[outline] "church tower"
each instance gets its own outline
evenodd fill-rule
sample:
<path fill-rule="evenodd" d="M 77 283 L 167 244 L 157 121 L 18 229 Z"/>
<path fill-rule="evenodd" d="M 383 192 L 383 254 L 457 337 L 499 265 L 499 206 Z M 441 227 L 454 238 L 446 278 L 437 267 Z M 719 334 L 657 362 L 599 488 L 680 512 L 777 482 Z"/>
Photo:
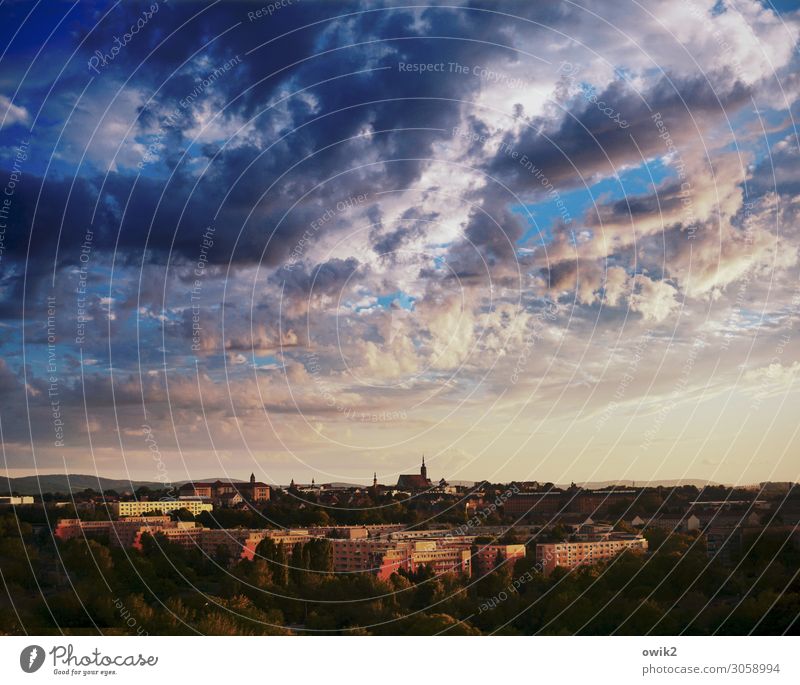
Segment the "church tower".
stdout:
<path fill-rule="evenodd" d="M 420 470 L 420 474 L 422 478 L 423 479 L 427 480 L 427 469 L 425 463 L 424 455 L 423 453 L 422 460 L 422 464 Z"/>
<path fill-rule="evenodd" d="M 373 483 L 373 488 L 376 488 L 377 486 L 377 476 L 376 472 L 374 472 Z"/>
<path fill-rule="evenodd" d="M 250 484 L 253 485 L 255 484 L 255 477 L 254 473 L 251 473 L 250 480 Z"/>

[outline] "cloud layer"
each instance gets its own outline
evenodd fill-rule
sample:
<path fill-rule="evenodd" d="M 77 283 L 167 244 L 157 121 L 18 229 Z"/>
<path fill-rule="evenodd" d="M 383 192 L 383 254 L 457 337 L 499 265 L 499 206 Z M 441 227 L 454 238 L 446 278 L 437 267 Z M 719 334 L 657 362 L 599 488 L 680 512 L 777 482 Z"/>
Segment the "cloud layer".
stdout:
<path fill-rule="evenodd" d="M 295 3 L 258 19 L 249 4 L 162 4 L 143 27 L 128 36 L 146 6 L 21 8 L 2 6 L 9 41 L 0 88 L 0 138 L 6 201 L 0 237 L 0 410 L 7 468 L 84 471 L 147 477 L 155 472 L 141 428 L 151 427 L 174 480 L 224 471 L 235 477 L 255 469 L 265 480 L 366 480 L 377 468 L 388 483 L 426 452 L 436 477 L 553 480 L 702 477 L 737 482 L 796 479 L 796 429 L 788 408 L 797 389 L 798 247 L 798 13 L 780 13 L 759 3 L 688 0 L 677 4 L 588 2 L 537 6 L 465 3 L 456 7 L 405 8 L 392 3 Z M 742 424 L 768 436 L 756 444 L 739 436 Z"/>

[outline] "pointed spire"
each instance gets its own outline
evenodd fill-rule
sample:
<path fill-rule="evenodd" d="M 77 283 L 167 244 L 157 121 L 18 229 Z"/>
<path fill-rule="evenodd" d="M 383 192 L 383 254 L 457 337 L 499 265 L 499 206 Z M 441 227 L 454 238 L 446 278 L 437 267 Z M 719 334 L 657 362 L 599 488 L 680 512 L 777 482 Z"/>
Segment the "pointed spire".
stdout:
<path fill-rule="evenodd" d="M 377 485 L 377 474 L 378 473 L 374 472 L 373 483 L 373 487 L 376 487 Z"/>
<path fill-rule="evenodd" d="M 253 484 L 255 483 L 255 477 L 254 473 L 251 473 L 250 478 L 250 483 Z"/>

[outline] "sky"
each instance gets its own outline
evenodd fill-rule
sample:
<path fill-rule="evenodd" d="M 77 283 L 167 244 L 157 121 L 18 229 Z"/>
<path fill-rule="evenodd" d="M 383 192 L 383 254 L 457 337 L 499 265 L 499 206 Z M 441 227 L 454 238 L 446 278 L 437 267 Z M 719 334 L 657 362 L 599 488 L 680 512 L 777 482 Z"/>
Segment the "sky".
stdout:
<path fill-rule="evenodd" d="M 155 0 L 150 3 L 4 2 L 0 9 L 0 434 L 6 474 L 79 473 L 170 482 L 214 476 L 285 482 L 395 482 L 398 473 L 416 472 L 423 453 L 433 479 L 554 482 L 693 478 L 729 483 L 799 479 L 800 172 L 797 121 L 800 90 L 800 12 L 793 2 L 734 1 L 494 3 L 452 1 L 435 5 L 363 2 L 193 3 Z"/>

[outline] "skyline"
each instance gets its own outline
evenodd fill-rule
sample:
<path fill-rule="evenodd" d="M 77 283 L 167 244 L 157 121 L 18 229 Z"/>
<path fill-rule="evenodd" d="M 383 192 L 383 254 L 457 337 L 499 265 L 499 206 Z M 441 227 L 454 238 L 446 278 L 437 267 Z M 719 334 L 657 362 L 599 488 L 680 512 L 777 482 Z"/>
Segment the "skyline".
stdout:
<path fill-rule="evenodd" d="M 684 486 L 744 488 L 748 489 L 763 488 L 765 484 L 791 483 L 795 481 L 771 481 L 731 483 L 695 478 L 637 480 L 633 479 L 615 479 L 600 481 L 591 481 L 573 480 L 561 482 L 555 482 L 542 479 L 491 481 L 485 479 L 469 480 L 449 479 L 443 476 L 431 479 L 433 488 L 441 480 L 445 480 L 449 485 L 468 486 L 477 485 L 483 482 L 498 484 L 527 483 L 539 483 L 543 486 L 550 484 L 559 489 L 574 487 L 586 489 L 610 487 L 614 486 L 634 488 L 679 488 Z M 217 480 L 238 484 L 244 484 L 248 481 L 243 478 L 235 478 L 226 473 L 222 479 L 219 475 L 199 477 L 194 475 L 191 479 L 179 479 L 175 481 L 149 480 L 111 474 L 52 473 L 22 473 L 15 475 L 7 472 L 0 475 L 0 480 L 15 481 L 19 479 L 41 478 L 49 481 L 53 478 L 80 478 L 80 484 L 70 486 L 73 491 L 85 488 L 85 479 L 97 479 L 97 481 L 127 482 L 138 487 L 140 484 L 155 485 L 160 484 L 168 489 L 190 482 L 209 482 Z M 376 484 L 382 487 L 396 487 L 390 483 L 404 474 L 388 474 L 388 483 L 374 471 L 372 477 L 358 477 L 351 482 L 329 481 L 316 481 L 316 475 L 311 475 L 308 479 L 294 478 L 286 482 L 271 482 L 269 487 L 288 488 L 293 483 L 300 487 L 344 486 L 367 489 Z M 53 487 L 41 489 L 41 493 L 54 492 Z M 29 490 L 25 490 L 24 494 L 30 494 Z"/>
<path fill-rule="evenodd" d="M 4 6 L 0 117 L 0 416 L 4 473 L 85 473 L 173 481 L 252 472 L 265 483 L 358 481 L 413 472 L 424 452 L 431 479 L 554 482 L 702 479 L 732 485 L 797 480 L 800 292 L 800 150 L 795 119 L 800 95 L 800 11 L 749 2 L 684 1 L 678 5 L 585 3 L 493 11 L 489 5 L 415 8 L 329 3 L 293 3 L 259 16 L 253 3 L 112 5 Z"/>

